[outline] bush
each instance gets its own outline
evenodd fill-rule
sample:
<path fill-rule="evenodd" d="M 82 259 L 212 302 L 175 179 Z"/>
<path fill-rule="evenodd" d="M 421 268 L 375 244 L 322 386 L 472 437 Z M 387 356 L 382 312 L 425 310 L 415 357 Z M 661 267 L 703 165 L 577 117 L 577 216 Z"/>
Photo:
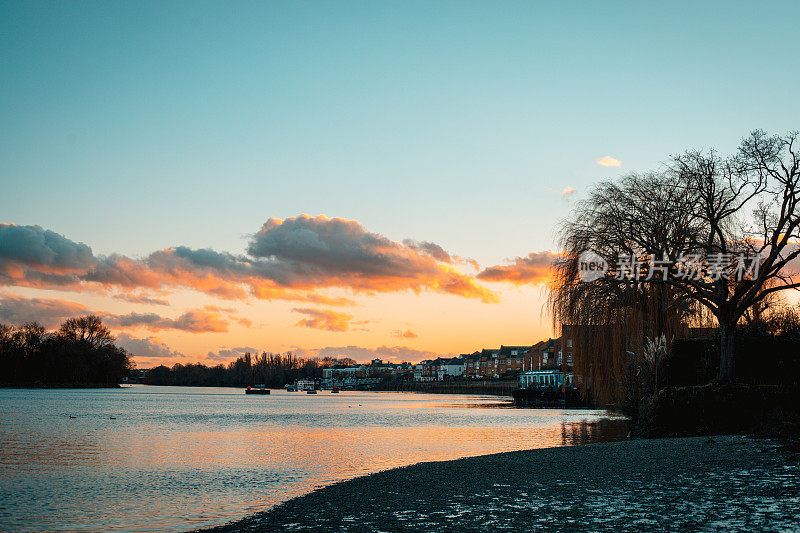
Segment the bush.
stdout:
<path fill-rule="evenodd" d="M 786 437 L 797 437 L 798 420 L 800 420 L 800 395 L 797 391 L 774 386 L 713 383 L 705 386 L 674 387 L 661 390 L 645 404 L 634 428 L 634 435 L 650 437 L 711 435 L 718 434 L 753 433 Z"/>

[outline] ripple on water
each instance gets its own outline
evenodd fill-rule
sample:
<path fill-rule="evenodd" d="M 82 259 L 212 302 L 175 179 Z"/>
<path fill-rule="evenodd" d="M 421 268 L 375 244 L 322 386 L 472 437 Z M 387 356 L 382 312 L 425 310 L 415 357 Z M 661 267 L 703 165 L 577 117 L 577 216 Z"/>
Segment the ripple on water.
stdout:
<path fill-rule="evenodd" d="M 265 397 L 245 396 L 239 389 L 134 386 L 120 389 L 64 390 L 0 389 L 0 529 L 22 531 L 179 531 L 231 521 L 326 484 L 380 470 L 431 460 L 442 460 L 507 451 L 623 439 L 626 433 L 623 421 L 600 411 L 506 409 L 509 402 L 489 397 L 400 393 L 368 393 L 346 392 L 313 396 L 276 391 Z"/>

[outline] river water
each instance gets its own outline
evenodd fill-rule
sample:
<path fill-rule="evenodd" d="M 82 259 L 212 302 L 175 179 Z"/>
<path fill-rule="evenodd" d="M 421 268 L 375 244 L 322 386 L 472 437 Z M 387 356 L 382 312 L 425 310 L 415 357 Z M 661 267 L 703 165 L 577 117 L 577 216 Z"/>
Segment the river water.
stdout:
<path fill-rule="evenodd" d="M 506 399 L 482 396 L 379 392 L 321 392 L 315 395 L 272 390 L 272 395 L 245 395 L 241 389 L 222 388 L 156 387 L 136 385 L 117 389 L 0 389 L 0 531 L 80 531 L 173 532 L 226 523 L 325 485 L 380 470 L 422 462 L 534 448 L 575 445 L 625 438 L 625 421 L 604 411 L 514 409 Z"/>

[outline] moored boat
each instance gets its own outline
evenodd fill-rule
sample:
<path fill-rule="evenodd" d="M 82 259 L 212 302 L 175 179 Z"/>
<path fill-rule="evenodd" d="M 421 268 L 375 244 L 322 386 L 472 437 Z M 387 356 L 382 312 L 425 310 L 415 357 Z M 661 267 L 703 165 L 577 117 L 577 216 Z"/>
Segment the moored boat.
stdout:
<path fill-rule="evenodd" d="M 303 391 L 316 390 L 316 385 L 314 381 L 310 380 L 298 380 L 295 385 L 299 391 Z"/>

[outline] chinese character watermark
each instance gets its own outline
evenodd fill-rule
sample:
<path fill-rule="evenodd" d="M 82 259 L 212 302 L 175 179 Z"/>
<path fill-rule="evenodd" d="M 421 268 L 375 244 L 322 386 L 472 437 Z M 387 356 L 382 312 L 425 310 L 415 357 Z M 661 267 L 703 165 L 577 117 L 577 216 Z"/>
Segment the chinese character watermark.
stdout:
<path fill-rule="evenodd" d="M 643 257 L 632 254 L 618 254 L 613 269 L 603 257 L 592 251 L 585 251 L 578 256 L 578 275 L 581 281 L 588 282 L 608 277 L 618 281 L 656 282 L 673 280 L 714 282 L 721 280 L 730 280 L 741 281 L 757 277 L 761 262 L 760 255 L 751 256 L 746 254 L 715 253 L 704 256 L 700 254 L 680 254 L 674 261 L 665 254 L 659 256 L 652 254 Z"/>

